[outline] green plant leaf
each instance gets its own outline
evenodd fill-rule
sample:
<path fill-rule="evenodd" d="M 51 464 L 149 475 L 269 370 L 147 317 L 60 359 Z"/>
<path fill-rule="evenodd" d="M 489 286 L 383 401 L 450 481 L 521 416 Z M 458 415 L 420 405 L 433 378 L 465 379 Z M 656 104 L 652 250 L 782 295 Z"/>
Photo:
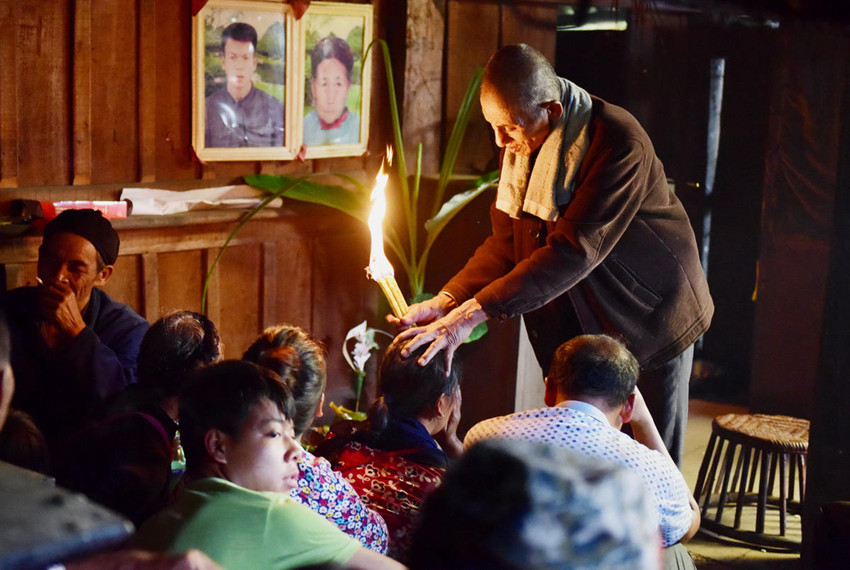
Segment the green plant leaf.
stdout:
<path fill-rule="evenodd" d="M 356 192 L 339 185 L 332 185 L 319 183 L 302 178 L 297 178 L 275 175 L 259 174 L 244 176 L 245 183 L 262 190 L 272 192 L 278 192 L 283 188 L 289 187 L 280 194 L 281 196 L 302 201 L 315 203 L 331 207 L 341 211 L 366 224 L 368 218 L 369 200 L 361 193 Z M 294 180 L 300 180 L 300 184 L 294 185 L 290 184 Z"/>
<path fill-rule="evenodd" d="M 447 144 L 440 170 L 437 188 L 432 212 L 432 216 L 436 215 L 439 205 L 442 201 L 445 190 L 453 173 L 456 161 L 466 130 L 471 110 L 476 100 L 483 76 L 484 68 L 478 67 L 474 73 L 460 107 Z"/>
<path fill-rule="evenodd" d="M 445 202 L 436 215 L 428 220 L 424 224 L 427 233 L 425 246 L 419 259 L 417 269 L 424 274 L 430 249 L 443 229 L 457 213 L 482 192 L 496 184 L 498 179 L 498 171 L 493 171 L 475 180 L 469 190 L 460 192 Z"/>
<path fill-rule="evenodd" d="M 436 295 L 428 292 L 424 292 L 416 295 L 411 299 L 411 303 L 415 304 L 429 299 L 434 297 Z"/>
<path fill-rule="evenodd" d="M 243 216 L 234 229 L 225 240 L 209 269 L 204 281 L 201 303 L 201 312 L 206 315 L 206 303 L 209 284 L 216 267 L 226 248 L 245 224 L 254 216 L 266 207 L 271 202 L 287 191 L 292 189 L 304 182 L 304 178 L 289 178 L 274 190 L 269 191 L 267 196 L 256 206 Z"/>

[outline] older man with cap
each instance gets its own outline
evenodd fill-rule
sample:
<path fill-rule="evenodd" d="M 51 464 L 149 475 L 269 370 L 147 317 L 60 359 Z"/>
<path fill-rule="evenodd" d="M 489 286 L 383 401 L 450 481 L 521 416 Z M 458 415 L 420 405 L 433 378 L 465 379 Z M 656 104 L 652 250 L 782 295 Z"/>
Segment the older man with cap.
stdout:
<path fill-rule="evenodd" d="M 119 248 L 119 237 L 108 220 L 95 210 L 66 210 L 46 225 L 38 259 L 38 286 L 18 288 L 7 292 L 2 300 L 8 319 L 12 341 L 12 363 L 17 379 L 17 387 L 13 407 L 29 412 L 51 443 L 84 421 L 104 399 L 136 380 L 136 360 L 140 343 L 150 324 L 127 306 L 113 300 L 100 289 L 112 275 Z"/>

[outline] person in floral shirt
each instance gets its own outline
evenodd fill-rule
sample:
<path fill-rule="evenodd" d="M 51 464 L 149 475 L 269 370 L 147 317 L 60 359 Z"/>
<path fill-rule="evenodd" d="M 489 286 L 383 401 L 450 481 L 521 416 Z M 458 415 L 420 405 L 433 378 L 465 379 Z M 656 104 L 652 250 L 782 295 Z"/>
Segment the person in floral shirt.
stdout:
<path fill-rule="evenodd" d="M 293 420 L 295 434 L 299 442 L 316 417 L 322 414 L 326 381 L 326 368 L 324 350 L 306 331 L 297 326 L 282 325 L 266 329 L 245 352 L 243 359 L 262 365 L 278 373 L 291 390 L 295 401 L 296 409 Z M 291 497 L 320 514 L 350 536 L 360 541 L 365 547 L 382 554 L 387 552 L 388 542 L 388 529 L 381 515 L 368 508 L 354 489 L 341 474 L 333 470 L 328 461 L 304 450 L 298 462 L 299 474 L 297 487 L 291 491 Z"/>

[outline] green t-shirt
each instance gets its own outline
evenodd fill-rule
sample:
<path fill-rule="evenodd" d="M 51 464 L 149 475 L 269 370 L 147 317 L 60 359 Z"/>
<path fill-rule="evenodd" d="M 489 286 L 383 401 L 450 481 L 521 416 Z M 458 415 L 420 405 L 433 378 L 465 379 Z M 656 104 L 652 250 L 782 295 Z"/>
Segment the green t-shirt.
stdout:
<path fill-rule="evenodd" d="M 362 545 L 351 538 L 321 516 L 283 494 L 249 490 L 219 478 L 206 478 L 187 485 L 176 502 L 144 523 L 133 539 L 133 547 L 160 552 L 181 553 L 193 548 L 200 549 L 227 570 L 285 569 L 330 562 L 345 563 Z"/>

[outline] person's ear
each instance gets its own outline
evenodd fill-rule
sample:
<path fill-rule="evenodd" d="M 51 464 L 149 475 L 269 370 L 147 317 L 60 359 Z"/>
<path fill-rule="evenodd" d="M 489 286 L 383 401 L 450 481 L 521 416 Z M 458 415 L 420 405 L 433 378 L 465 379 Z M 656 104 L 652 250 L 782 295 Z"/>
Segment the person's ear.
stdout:
<path fill-rule="evenodd" d="M 563 106 L 561 102 L 556 100 L 546 102 L 543 104 L 547 112 L 549 122 L 554 122 L 560 119 L 563 114 L 564 110 Z"/>
<path fill-rule="evenodd" d="M 554 407 L 557 403 L 557 389 L 555 381 L 551 380 L 549 376 L 546 376 L 544 379 L 545 386 L 544 399 L 545 404 L 549 407 Z"/>
<path fill-rule="evenodd" d="M 209 429 L 205 435 L 204 439 L 204 443 L 207 455 L 209 459 L 217 463 L 223 464 L 227 464 L 227 453 L 228 449 L 227 442 L 228 437 L 223 431 L 216 429 Z"/>
<path fill-rule="evenodd" d="M 323 392 L 320 397 L 315 414 L 315 417 L 319 418 L 324 416 L 323 415 L 323 409 L 325 402 L 325 393 Z"/>
<path fill-rule="evenodd" d="M 633 393 L 628 396 L 626 400 L 622 405 L 619 414 L 621 420 L 624 425 L 630 422 L 634 411 L 635 394 Z"/>
<path fill-rule="evenodd" d="M 435 409 L 435 416 L 438 418 L 442 418 L 447 416 L 451 411 L 453 404 L 453 399 L 451 395 L 441 394 L 437 402 Z"/>
<path fill-rule="evenodd" d="M 94 282 L 94 286 L 100 287 L 106 284 L 112 274 L 114 269 L 114 265 L 105 265 L 99 272 Z"/>

